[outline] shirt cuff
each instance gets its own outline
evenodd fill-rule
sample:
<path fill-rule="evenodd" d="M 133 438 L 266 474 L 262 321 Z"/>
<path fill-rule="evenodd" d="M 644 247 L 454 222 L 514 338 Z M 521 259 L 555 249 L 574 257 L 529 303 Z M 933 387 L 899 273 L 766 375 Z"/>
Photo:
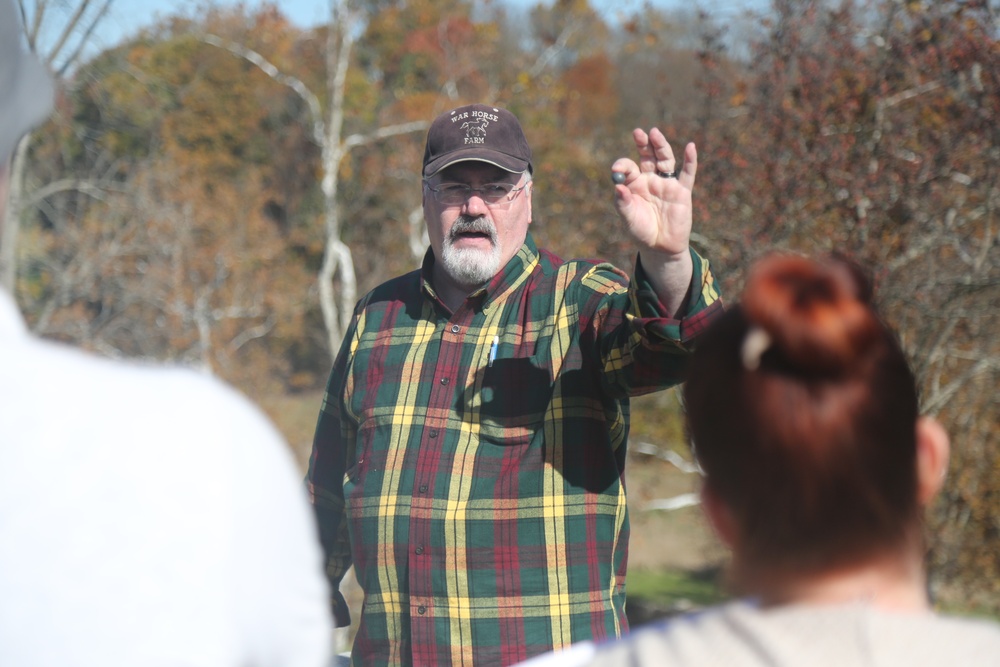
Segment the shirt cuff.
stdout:
<path fill-rule="evenodd" d="M 708 261 L 701 257 L 692 247 L 691 252 L 693 272 L 687 309 L 681 318 L 674 318 L 660 300 L 638 258 L 632 289 L 632 305 L 636 318 L 636 324 L 652 339 L 658 339 L 686 348 L 723 312 L 724 306 Z"/>

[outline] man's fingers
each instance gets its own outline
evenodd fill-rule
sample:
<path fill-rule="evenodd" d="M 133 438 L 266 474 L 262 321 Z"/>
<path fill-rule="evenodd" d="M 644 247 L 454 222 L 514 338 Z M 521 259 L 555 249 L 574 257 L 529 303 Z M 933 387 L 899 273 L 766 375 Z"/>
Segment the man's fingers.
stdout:
<path fill-rule="evenodd" d="M 640 128 L 633 129 L 633 136 L 634 142 L 641 156 L 645 156 L 650 150 L 649 136 L 645 131 Z"/>
<path fill-rule="evenodd" d="M 628 188 L 638 175 L 651 173 L 666 178 L 675 178 L 690 191 L 693 187 L 697 170 L 697 150 L 694 142 L 689 142 L 684 149 L 682 162 L 677 159 L 670 144 L 660 129 L 654 127 L 648 133 L 640 128 L 633 129 L 633 137 L 640 156 L 638 164 L 626 158 L 619 158 L 612 166 L 612 179 L 616 186 Z M 624 192 L 618 192 L 620 198 L 626 196 Z"/>
<path fill-rule="evenodd" d="M 656 171 L 671 173 L 676 169 L 676 160 L 671 146 L 659 128 L 654 128 L 649 132 L 650 143 L 654 151 Z"/>
<path fill-rule="evenodd" d="M 697 151 L 696 146 L 693 142 L 689 142 L 685 147 L 684 154 L 684 161 L 682 169 L 679 170 L 678 178 L 684 186 L 690 190 L 693 188 L 697 171 Z"/>
<path fill-rule="evenodd" d="M 633 137 L 640 156 L 640 171 L 644 173 L 653 172 L 663 174 L 672 174 L 679 166 L 671 146 L 662 132 L 659 128 L 654 127 L 648 133 L 640 128 L 633 129 Z"/>
<path fill-rule="evenodd" d="M 641 173 L 640 168 L 635 162 L 627 158 L 619 158 L 611 165 L 612 179 L 616 185 L 625 185 L 626 187 Z"/>

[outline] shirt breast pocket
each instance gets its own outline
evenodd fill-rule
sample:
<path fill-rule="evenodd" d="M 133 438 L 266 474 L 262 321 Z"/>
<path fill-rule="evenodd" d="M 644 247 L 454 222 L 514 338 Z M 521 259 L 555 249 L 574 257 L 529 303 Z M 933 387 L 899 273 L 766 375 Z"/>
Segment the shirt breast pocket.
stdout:
<path fill-rule="evenodd" d="M 525 444 L 542 425 L 553 393 L 551 377 L 547 366 L 541 366 L 534 357 L 508 358 L 500 357 L 495 359 L 492 365 L 485 368 L 482 386 L 479 396 L 480 432 L 481 437 L 496 444 L 507 445 Z"/>

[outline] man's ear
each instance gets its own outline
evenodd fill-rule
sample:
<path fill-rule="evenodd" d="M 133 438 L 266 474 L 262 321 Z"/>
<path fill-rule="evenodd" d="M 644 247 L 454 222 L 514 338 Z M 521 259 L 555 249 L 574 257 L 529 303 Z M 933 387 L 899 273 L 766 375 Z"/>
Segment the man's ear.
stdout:
<path fill-rule="evenodd" d="M 707 483 L 703 483 L 700 494 L 702 506 L 706 516 L 714 531 L 726 547 L 733 549 L 738 539 L 737 525 L 732 512 L 722 499 L 711 489 Z"/>
<path fill-rule="evenodd" d="M 917 466 L 917 483 L 918 499 L 922 507 L 929 505 L 943 485 L 948 467 L 950 448 L 949 437 L 941 424 L 933 418 L 927 417 L 920 417 L 916 422 Z"/>

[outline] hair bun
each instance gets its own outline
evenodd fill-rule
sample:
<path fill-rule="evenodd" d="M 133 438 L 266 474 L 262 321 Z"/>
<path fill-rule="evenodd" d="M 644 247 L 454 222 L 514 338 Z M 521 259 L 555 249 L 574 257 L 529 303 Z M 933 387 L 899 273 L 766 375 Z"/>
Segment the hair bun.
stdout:
<path fill-rule="evenodd" d="M 742 299 L 742 307 L 753 332 L 755 327 L 766 333 L 770 344 L 762 359 L 766 362 L 771 357 L 801 372 L 825 375 L 839 375 L 851 372 L 881 332 L 878 320 L 869 303 L 871 288 L 857 268 L 840 259 L 817 262 L 791 255 L 773 255 L 759 261 L 749 275 Z"/>

